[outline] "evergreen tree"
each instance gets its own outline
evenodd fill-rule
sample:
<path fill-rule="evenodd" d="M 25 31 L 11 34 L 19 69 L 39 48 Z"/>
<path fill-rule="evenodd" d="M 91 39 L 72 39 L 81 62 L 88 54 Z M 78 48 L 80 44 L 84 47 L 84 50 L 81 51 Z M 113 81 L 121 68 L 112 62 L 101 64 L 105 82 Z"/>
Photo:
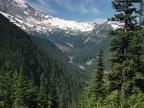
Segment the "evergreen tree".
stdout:
<path fill-rule="evenodd" d="M 49 105 L 47 103 L 48 101 L 48 93 L 46 80 L 43 72 L 40 78 L 40 88 L 39 93 L 37 98 L 38 104 L 38 108 L 45 108 Z"/>
<path fill-rule="evenodd" d="M 0 89 L 1 89 L 0 99 L 1 103 L 5 106 L 7 102 L 11 106 L 12 104 L 14 108 L 16 104 L 17 106 L 18 107 L 23 107 L 23 105 L 17 105 L 20 104 L 21 103 L 17 101 L 20 100 L 20 99 L 22 95 L 21 95 L 20 91 L 22 88 L 19 83 L 19 82 L 23 83 L 20 80 L 20 74 L 19 69 L 20 65 L 22 65 L 24 69 L 22 73 L 24 74 L 23 76 L 25 80 L 25 82 L 24 80 L 25 85 L 23 89 L 26 88 L 25 89 L 23 93 L 24 94 L 26 95 L 25 103 L 27 103 L 26 107 L 32 107 L 28 105 L 30 105 L 30 101 L 34 101 L 35 96 L 33 97 L 31 93 L 36 92 L 32 90 L 36 88 L 31 88 L 30 85 L 33 85 L 31 81 L 29 78 L 31 71 L 34 75 L 34 77 L 36 85 L 39 86 L 41 73 L 44 72 L 46 75 L 46 81 L 47 79 L 48 81 L 51 76 L 51 72 L 50 68 L 52 64 L 52 58 L 54 58 L 48 54 L 50 53 L 47 53 L 47 54 L 40 50 L 40 48 L 35 46 L 32 41 L 30 35 L 23 31 L 15 25 L 13 24 L 6 18 L 1 14 L 0 15 L 0 62 L 0 66 L 4 64 L 4 60 L 8 59 L 12 61 L 12 67 L 8 70 L 2 70 L 0 74 L 0 82 L 2 85 Z M 55 60 L 59 74 L 58 78 L 59 78 L 57 82 L 59 83 L 57 87 L 55 88 L 58 88 L 58 95 L 62 94 L 62 92 L 66 92 L 66 102 L 70 105 L 72 100 L 77 101 L 78 97 L 78 94 L 81 93 L 82 88 L 84 85 L 84 81 L 88 79 L 88 78 L 87 74 L 82 73 L 79 69 L 78 71 L 75 67 L 69 67 L 68 64 L 63 63 L 58 61 L 59 60 Z M 12 96 L 8 95 L 8 97 L 11 97 L 12 102 L 8 102 L 10 100 L 7 98 L 4 99 L 3 97 L 7 97 L 7 90 L 12 93 Z M 9 74 L 9 70 L 10 71 L 13 70 L 13 75 Z M 48 90 L 50 89 L 50 85 L 46 84 L 48 88 Z M 6 86 L 7 84 L 13 87 L 10 89 L 12 87 Z M 6 102 L 5 105 L 3 104 L 4 100 Z M 2 94 L 6 92 L 6 95 Z M 18 95 L 20 93 L 20 98 Z"/>
<path fill-rule="evenodd" d="M 104 74 L 104 70 L 103 55 L 103 51 L 101 46 L 99 52 L 99 53 L 97 57 L 97 60 L 96 69 L 92 75 L 92 79 L 91 79 L 89 83 L 88 81 L 88 87 L 85 88 L 82 94 L 80 102 L 80 107 L 83 108 L 93 108 L 95 105 L 96 107 L 96 105 L 99 100 L 99 99 L 103 98 L 104 94 L 103 83 L 104 85 L 104 80 L 103 78 Z"/>
<path fill-rule="evenodd" d="M 99 53 L 97 57 L 97 60 L 96 69 L 92 76 L 93 84 L 93 90 L 96 101 L 97 100 L 103 96 L 103 85 L 104 81 L 103 77 L 104 73 L 104 69 L 103 56 L 103 51 L 101 46 L 100 49 Z"/>
<path fill-rule="evenodd" d="M 12 77 L 13 69 L 12 71 L 11 66 L 12 64 L 10 60 L 5 60 L 5 63 L 2 67 L 1 65 L 0 72 L 0 107 L 3 108 L 11 108 L 12 106 L 12 102 L 11 98 L 12 92 L 11 93 L 12 85 Z"/>
<path fill-rule="evenodd" d="M 67 108 L 67 105 L 65 95 L 61 94 L 61 96 L 59 100 L 60 102 L 60 108 Z M 64 92 L 64 94 L 65 94 L 65 93 Z"/>
<path fill-rule="evenodd" d="M 92 92 L 92 84 L 89 82 L 87 87 L 85 87 L 81 95 L 79 102 L 79 108 L 94 108 L 95 105 L 96 107 L 96 104 L 94 92 Z"/>
<path fill-rule="evenodd" d="M 139 91 L 138 89 L 142 90 L 142 85 L 139 83 L 143 82 L 144 75 L 143 72 L 142 62 L 141 58 L 143 53 L 143 38 L 140 25 L 138 23 L 138 19 L 139 13 L 136 13 L 139 11 L 136 6 L 135 4 L 137 3 L 140 4 L 141 0 L 115 0 L 111 2 L 113 7 L 118 13 L 110 20 L 116 21 L 122 23 L 120 28 L 112 31 L 110 33 L 111 35 L 115 35 L 115 38 L 113 38 L 110 44 L 110 51 L 114 53 L 113 54 L 109 60 L 111 65 L 111 68 L 108 76 L 109 86 L 109 92 L 111 92 L 117 90 L 119 91 L 119 94 L 123 94 L 124 96 L 128 96 L 132 94 L 136 89 Z"/>
<path fill-rule="evenodd" d="M 38 91 L 36 86 L 35 83 L 32 72 L 31 75 L 30 79 L 28 83 L 28 91 L 27 89 L 28 93 L 28 106 L 31 108 L 37 108 L 38 107 L 37 104 L 37 99 Z"/>
<path fill-rule="evenodd" d="M 53 61 L 52 70 L 52 76 L 51 83 L 50 92 L 48 104 L 48 108 L 59 108 L 59 100 L 57 90 L 57 71 L 55 63 Z"/>
<path fill-rule="evenodd" d="M 18 79 L 13 83 L 14 85 L 14 91 L 13 96 L 14 94 L 14 100 L 13 107 L 16 108 L 29 108 L 28 103 L 28 91 L 27 93 L 28 87 L 28 83 L 27 79 L 24 75 L 24 73 L 21 65 L 19 72 Z"/>

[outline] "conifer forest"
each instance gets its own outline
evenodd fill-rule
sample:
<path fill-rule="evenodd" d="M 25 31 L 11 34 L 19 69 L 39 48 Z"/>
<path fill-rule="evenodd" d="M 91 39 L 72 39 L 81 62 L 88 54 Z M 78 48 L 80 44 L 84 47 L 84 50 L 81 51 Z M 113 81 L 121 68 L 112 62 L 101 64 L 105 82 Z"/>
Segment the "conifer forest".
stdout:
<path fill-rule="evenodd" d="M 119 28 L 109 30 L 107 33 L 111 39 L 108 45 L 109 57 L 104 57 L 105 49 L 105 43 L 100 43 L 96 57 L 95 69 L 90 72 L 86 72 L 79 69 L 74 65 L 70 65 L 63 59 L 59 59 L 45 51 L 36 43 L 39 43 L 38 38 L 29 34 L 22 30 L 14 24 L 1 14 L 0 15 L 0 108 L 144 108 L 144 0 L 112 0 L 111 5 L 116 14 L 112 18 L 108 18 L 108 21 L 113 22 L 119 22 Z M 49 44 L 49 49 L 53 45 Z"/>

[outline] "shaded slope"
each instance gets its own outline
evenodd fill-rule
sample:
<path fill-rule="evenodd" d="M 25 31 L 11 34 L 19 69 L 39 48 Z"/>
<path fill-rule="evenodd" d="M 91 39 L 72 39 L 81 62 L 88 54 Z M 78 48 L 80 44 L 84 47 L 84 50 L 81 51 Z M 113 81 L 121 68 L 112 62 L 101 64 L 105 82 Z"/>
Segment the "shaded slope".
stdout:
<path fill-rule="evenodd" d="M 42 38 L 40 38 L 36 36 L 31 36 L 31 38 L 33 42 L 33 44 L 34 42 L 36 46 L 37 46 L 43 51 L 47 54 L 54 57 L 55 58 L 61 60 L 59 61 L 64 61 L 68 62 L 69 61 L 69 57 L 62 52 L 57 46 L 48 39 Z"/>
<path fill-rule="evenodd" d="M 73 100 L 73 99 L 76 100 L 78 96 L 79 92 L 81 92 L 82 86 L 84 82 L 84 81 L 87 77 L 83 75 L 76 71 L 73 71 L 73 69 L 67 67 L 61 63 L 48 56 L 36 47 L 33 43 L 29 35 L 13 24 L 9 22 L 9 20 L 4 17 L 0 14 L 0 59 L 0 67 L 4 62 L 4 60 L 11 60 L 13 64 L 13 69 L 16 70 L 21 66 L 23 66 L 26 74 L 26 76 L 30 76 L 31 72 L 32 73 L 34 74 L 34 78 L 36 82 L 36 85 L 39 85 L 40 76 L 43 71 L 49 83 L 51 76 L 52 64 L 54 61 L 57 65 L 56 69 L 58 70 L 58 85 L 59 95 L 65 93 L 66 97 L 69 102 Z"/>

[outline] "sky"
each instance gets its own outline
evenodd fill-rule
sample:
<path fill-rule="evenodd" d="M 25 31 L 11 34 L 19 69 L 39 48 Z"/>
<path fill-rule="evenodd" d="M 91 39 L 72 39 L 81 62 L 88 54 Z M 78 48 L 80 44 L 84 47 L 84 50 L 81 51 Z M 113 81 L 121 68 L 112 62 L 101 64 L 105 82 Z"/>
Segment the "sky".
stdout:
<path fill-rule="evenodd" d="M 97 23 L 99 24 L 104 22 L 108 19 L 106 18 L 110 18 L 114 15 L 115 11 L 116 10 L 112 9 L 111 2 L 113 0 L 26 0 L 31 6 L 37 10 L 44 12 L 46 14 L 66 20 L 78 21 L 80 22 Z"/>

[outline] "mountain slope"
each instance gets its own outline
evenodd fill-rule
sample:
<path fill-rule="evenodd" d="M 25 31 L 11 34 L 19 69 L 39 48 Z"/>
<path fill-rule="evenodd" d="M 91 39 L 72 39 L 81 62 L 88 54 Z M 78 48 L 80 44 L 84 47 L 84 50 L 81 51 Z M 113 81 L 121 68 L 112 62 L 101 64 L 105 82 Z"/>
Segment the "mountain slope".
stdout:
<path fill-rule="evenodd" d="M 50 56 L 51 56 L 61 61 L 68 62 L 69 61 L 69 57 L 65 54 L 53 43 L 48 39 L 42 38 L 40 38 L 36 36 L 31 36 L 31 38 L 33 42 L 34 44 L 35 42 L 35 45 L 39 47 L 39 49 L 43 51 Z"/>
<path fill-rule="evenodd" d="M 59 62 L 48 56 L 36 47 L 33 43 L 31 39 L 28 34 L 23 31 L 13 24 L 9 22 L 9 20 L 4 17 L 0 14 L 0 47 L 1 45 L 0 52 L 0 67 L 4 62 L 6 60 L 11 60 L 13 64 L 12 63 L 13 70 L 17 70 L 20 66 L 23 66 L 26 76 L 30 76 L 31 72 L 32 73 L 34 74 L 34 78 L 36 82 L 37 85 L 39 85 L 40 77 L 41 73 L 45 72 L 44 73 L 46 78 L 49 83 L 51 76 L 52 63 L 55 62 L 57 65 L 56 70 L 57 68 L 58 74 L 58 87 L 59 93 L 66 93 L 66 97 L 70 103 L 74 98 L 74 100 L 78 98 L 77 97 L 82 88 L 82 86 L 87 77 L 85 75 L 78 73 L 80 72 L 75 71 L 71 68 L 66 67 L 65 65 Z"/>
<path fill-rule="evenodd" d="M 49 15 L 46 15 L 41 12 L 36 10 L 30 6 L 22 0 L 0 0 L 0 10 L 3 15 L 4 15 L 12 22 L 30 34 L 40 37 L 34 40 L 37 44 L 43 51 L 48 53 L 53 52 L 52 50 L 48 52 L 47 48 L 45 46 L 49 45 L 46 40 L 39 38 L 43 38 L 48 39 L 55 44 L 58 48 L 62 50 L 63 54 L 59 50 L 59 54 L 55 55 L 55 56 L 59 58 L 63 58 L 68 62 L 69 58 L 70 59 L 69 63 L 75 64 L 79 66 L 80 68 L 83 67 L 82 69 L 90 71 L 94 69 L 95 60 L 96 58 L 98 49 L 101 43 L 104 44 L 105 55 L 107 56 L 107 48 L 109 41 L 111 38 L 107 34 L 110 29 L 115 29 L 118 27 L 118 23 L 108 22 L 99 25 L 97 24 L 92 24 L 84 23 L 73 21 L 68 21 L 57 18 L 55 18 Z"/>
<path fill-rule="evenodd" d="M 75 33 L 80 32 L 84 32 L 91 31 L 93 29 L 93 25 L 91 24 L 86 23 L 82 23 L 75 21 L 69 21 L 57 18 L 55 18 L 49 15 L 47 15 L 41 12 L 34 9 L 30 6 L 23 0 L 0 0 L 0 10 L 2 14 L 6 16 L 6 17 L 10 19 L 10 21 L 14 23 L 21 28 L 29 32 L 36 32 L 48 34 L 49 32 L 53 32 L 57 30 L 57 29 L 66 30 L 68 32 L 74 31 L 73 32 Z"/>

